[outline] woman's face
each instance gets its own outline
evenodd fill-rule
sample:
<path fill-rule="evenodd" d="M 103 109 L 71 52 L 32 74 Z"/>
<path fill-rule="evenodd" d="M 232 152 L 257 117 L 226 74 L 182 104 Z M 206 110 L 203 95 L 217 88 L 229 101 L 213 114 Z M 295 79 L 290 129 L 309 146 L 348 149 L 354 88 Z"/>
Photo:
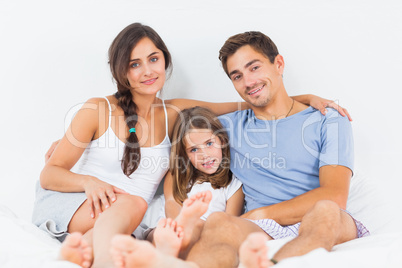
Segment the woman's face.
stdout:
<path fill-rule="evenodd" d="M 129 67 L 127 74 L 127 78 L 131 86 L 134 90 L 136 94 L 140 94 L 144 95 L 155 94 L 163 87 L 165 80 L 165 61 L 163 52 L 155 46 L 153 42 L 149 38 L 145 37 L 139 41 L 132 51 L 130 57 Z"/>

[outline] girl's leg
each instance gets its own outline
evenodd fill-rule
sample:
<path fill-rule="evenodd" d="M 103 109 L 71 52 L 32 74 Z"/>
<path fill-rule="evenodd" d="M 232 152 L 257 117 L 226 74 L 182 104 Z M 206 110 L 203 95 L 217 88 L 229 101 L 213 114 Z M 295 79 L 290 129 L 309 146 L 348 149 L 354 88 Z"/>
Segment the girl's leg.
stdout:
<path fill-rule="evenodd" d="M 199 218 L 207 211 L 212 195 L 210 191 L 204 191 L 193 195 L 184 201 L 182 209 L 174 222 L 177 222 L 177 227 L 182 229 L 180 230 L 170 230 L 173 228 L 166 228 L 166 220 L 161 222 L 165 224 L 160 224 L 148 235 L 147 240 L 151 242 L 158 247 L 158 244 L 154 240 L 164 241 L 168 235 L 172 236 L 177 236 L 177 233 L 182 233 L 183 237 L 181 240 L 181 245 L 179 255 L 180 258 L 185 259 L 192 246 L 199 240 L 204 225 L 204 221 Z M 177 252 L 174 240 L 170 239 L 172 248 L 170 252 Z M 170 255 L 177 256 L 177 253 L 173 254 L 167 254 Z M 167 253 L 166 249 L 161 252 Z M 170 244 L 166 243 L 165 248 Z"/>
<path fill-rule="evenodd" d="M 191 237 L 185 248 L 182 247 L 183 232 L 183 228 L 177 224 L 175 220 L 163 218 L 159 222 L 156 228 L 149 233 L 145 239 L 151 243 L 159 250 L 164 253 L 168 255 L 174 256 L 178 256 L 182 259 L 186 258 L 187 254 L 193 245 L 199 240 L 205 221 L 198 218 L 192 229 Z"/>
<path fill-rule="evenodd" d="M 92 240 L 94 260 L 92 267 L 110 267 L 112 263 L 112 259 L 110 253 L 110 244 L 112 237 L 116 234 L 131 234 L 140 223 L 147 209 L 147 204 L 141 197 L 124 194 L 117 194 L 117 200 L 107 209 L 103 210 L 103 212 L 94 219 L 91 218 L 89 214 L 89 206 L 86 201 L 77 211 L 70 222 L 69 228 L 69 232 L 77 231 L 85 234 L 90 229 L 93 223 L 93 242 Z"/>
<path fill-rule="evenodd" d="M 182 243 L 182 250 L 187 249 L 195 236 L 198 240 L 203 224 L 200 219 L 203 214 L 207 212 L 209 204 L 212 199 L 212 195 L 210 191 L 204 191 L 193 195 L 187 199 L 183 202 L 183 206 L 179 214 L 175 220 L 176 220 L 179 226 L 183 227 L 184 231 L 184 237 Z"/>
<path fill-rule="evenodd" d="M 154 241 L 155 247 L 162 252 L 167 255 L 177 257 L 179 253 L 183 237 L 183 232 L 182 227 L 178 226 L 176 221 L 169 218 L 165 219 L 162 219 L 159 221 L 155 230 Z"/>
<path fill-rule="evenodd" d="M 186 247 L 181 249 L 180 254 L 179 252 L 179 257 L 184 260 L 186 259 L 189 252 L 193 246 L 200 238 L 203 227 L 204 227 L 205 221 L 202 220 L 198 218 L 196 224 L 194 225 L 192 235 L 190 240 Z"/>

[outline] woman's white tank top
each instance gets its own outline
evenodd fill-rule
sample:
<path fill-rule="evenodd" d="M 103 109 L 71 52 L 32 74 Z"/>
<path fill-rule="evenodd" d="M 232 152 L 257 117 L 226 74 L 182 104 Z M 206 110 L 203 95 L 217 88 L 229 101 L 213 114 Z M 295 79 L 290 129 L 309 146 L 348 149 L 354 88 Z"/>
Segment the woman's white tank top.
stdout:
<path fill-rule="evenodd" d="M 169 158 L 171 143 L 168 134 L 168 119 L 164 100 L 163 103 L 165 117 L 166 135 L 163 141 L 158 145 L 151 147 L 140 147 L 141 157 L 140 164 L 136 171 L 128 177 L 122 172 L 121 161 L 123 156 L 125 144 L 117 137 L 111 127 L 111 116 L 112 112 L 109 100 L 105 97 L 109 107 L 109 126 L 105 133 L 97 139 L 90 142 L 80 159 L 71 171 L 81 174 L 90 175 L 124 190 L 130 194 L 140 196 L 148 203 L 151 201 L 158 187 L 160 182 L 166 173 L 169 167 Z"/>

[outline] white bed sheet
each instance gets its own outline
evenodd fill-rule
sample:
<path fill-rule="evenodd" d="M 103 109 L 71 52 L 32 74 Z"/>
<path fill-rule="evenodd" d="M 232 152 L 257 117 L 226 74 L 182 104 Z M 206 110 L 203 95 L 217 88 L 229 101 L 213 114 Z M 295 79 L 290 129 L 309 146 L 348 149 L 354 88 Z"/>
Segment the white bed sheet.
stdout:
<path fill-rule="evenodd" d="M 0 205 L 0 267 L 5 268 L 34 268 L 38 267 L 55 268 L 76 268 L 80 266 L 65 261 L 61 261 L 57 259 L 60 246 L 60 242 L 52 238 L 38 228 L 30 222 L 19 218 L 4 205 Z"/>
<path fill-rule="evenodd" d="M 365 223 L 371 232 L 371 236 L 351 241 L 337 246 L 330 252 L 320 249 L 315 250 L 303 256 L 290 258 L 282 261 L 275 267 L 293 267 L 391 267 L 402 267 L 402 231 L 397 227 L 401 221 L 400 204 L 394 202 L 374 183 L 364 176 L 356 174 L 352 180 L 349 200 L 347 209 L 359 220 Z M 60 244 L 57 240 L 50 238 L 47 234 L 40 230 L 30 222 L 19 218 L 4 205 L 0 205 L 0 267 L 8 268 L 31 267 L 73 268 L 78 266 L 71 263 L 57 260 Z M 156 200 L 155 205 L 151 206 L 142 224 L 145 230 L 147 226 L 153 226 L 157 220 L 160 213 L 160 202 Z M 289 238 L 268 242 L 271 257 Z"/>

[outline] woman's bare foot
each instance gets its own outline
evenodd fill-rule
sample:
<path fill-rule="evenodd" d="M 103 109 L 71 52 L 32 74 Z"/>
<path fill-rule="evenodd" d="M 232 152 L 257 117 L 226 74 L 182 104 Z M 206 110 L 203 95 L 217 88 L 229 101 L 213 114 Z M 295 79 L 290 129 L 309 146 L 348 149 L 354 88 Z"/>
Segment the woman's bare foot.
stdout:
<path fill-rule="evenodd" d="M 193 195 L 187 199 L 183 202 L 183 206 L 179 214 L 176 219 L 178 225 L 183 227 L 184 233 L 182 244 L 182 249 L 187 248 L 191 240 L 192 234 L 196 223 L 200 218 L 208 209 L 209 204 L 212 198 L 212 195 L 210 191 L 204 191 Z"/>
<path fill-rule="evenodd" d="M 179 253 L 183 237 L 183 231 L 182 227 L 177 225 L 177 222 L 169 218 L 165 219 L 161 219 L 158 223 L 154 235 L 154 241 L 157 249 L 166 254 L 172 256 L 177 257 Z"/>
<path fill-rule="evenodd" d="M 92 249 L 84 239 L 83 240 L 82 234 L 78 233 L 72 233 L 66 237 L 65 241 L 62 243 L 60 251 L 60 259 L 68 261 L 79 265 L 84 268 L 89 268 L 93 260 Z"/>
<path fill-rule="evenodd" d="M 268 240 L 267 236 L 262 233 L 251 233 L 241 245 L 239 251 L 239 255 L 240 263 L 239 268 L 264 268 L 272 266 L 273 264 L 268 257 L 268 248 L 266 244 Z"/>
<path fill-rule="evenodd" d="M 119 268 L 169 268 L 173 267 L 182 268 L 192 268 L 196 267 L 194 263 L 185 262 L 174 257 L 165 254 L 156 249 L 150 242 L 137 240 L 128 235 L 116 235 L 112 240 L 111 253 L 116 267 Z"/>

